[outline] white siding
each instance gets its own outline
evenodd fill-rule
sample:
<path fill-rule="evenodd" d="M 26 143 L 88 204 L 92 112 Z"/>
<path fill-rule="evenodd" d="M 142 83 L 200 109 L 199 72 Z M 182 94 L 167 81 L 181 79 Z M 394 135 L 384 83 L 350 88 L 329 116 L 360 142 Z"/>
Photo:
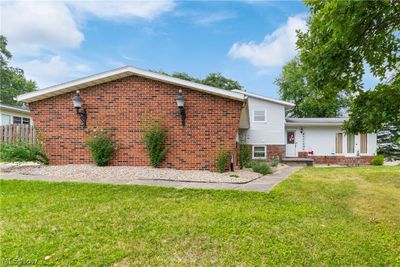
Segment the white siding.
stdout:
<path fill-rule="evenodd" d="M 248 103 L 250 119 L 250 128 L 246 132 L 247 144 L 254 144 L 258 145 L 271 144 L 285 144 L 285 127 L 284 129 L 285 121 L 285 107 L 282 105 L 250 97 L 248 99 Z M 254 122 L 254 110 L 266 110 L 266 122 Z"/>
<path fill-rule="evenodd" d="M 304 135 L 305 140 L 304 141 L 305 151 L 314 151 L 314 155 L 335 155 L 335 141 L 336 133 L 341 132 L 340 127 L 303 127 Z M 346 146 L 342 151 L 345 151 Z M 346 139 L 345 137 L 342 139 Z"/>
<path fill-rule="evenodd" d="M 31 125 L 33 124 L 32 120 L 30 116 L 30 114 L 27 114 L 22 112 L 11 110 L 7 110 L 3 108 L 1 108 L 0 111 L 0 117 L 4 116 L 2 115 L 6 115 L 10 116 L 11 122 L 12 125 L 13 121 L 13 117 L 20 117 L 22 121 L 22 118 L 28 118 L 30 119 L 30 123 Z M 3 124 L 3 122 L 1 118 L 0 119 L 0 126 L 4 125 Z"/>
<path fill-rule="evenodd" d="M 303 126 L 303 134 L 296 134 L 297 141 L 297 152 L 302 151 L 314 151 L 314 155 L 319 156 L 335 155 L 335 141 L 336 133 L 343 132 L 339 126 Z M 376 149 L 377 145 L 376 138 L 376 134 L 367 134 L 367 155 L 372 155 L 376 154 Z M 360 150 L 360 135 L 355 135 L 355 153 L 350 155 L 356 155 Z M 346 155 L 347 153 L 347 137 L 344 133 L 343 138 L 343 154 Z M 296 127 L 296 133 L 300 132 L 301 127 Z M 304 135 L 304 148 L 302 138 Z"/>

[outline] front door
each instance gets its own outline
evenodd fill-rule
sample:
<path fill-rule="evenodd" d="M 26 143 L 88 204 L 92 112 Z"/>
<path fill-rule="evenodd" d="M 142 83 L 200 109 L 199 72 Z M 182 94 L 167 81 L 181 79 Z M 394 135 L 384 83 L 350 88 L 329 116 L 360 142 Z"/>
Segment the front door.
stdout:
<path fill-rule="evenodd" d="M 286 156 L 291 157 L 295 157 L 297 153 L 296 152 L 296 145 L 295 130 L 289 130 L 287 131 L 286 150 Z"/>

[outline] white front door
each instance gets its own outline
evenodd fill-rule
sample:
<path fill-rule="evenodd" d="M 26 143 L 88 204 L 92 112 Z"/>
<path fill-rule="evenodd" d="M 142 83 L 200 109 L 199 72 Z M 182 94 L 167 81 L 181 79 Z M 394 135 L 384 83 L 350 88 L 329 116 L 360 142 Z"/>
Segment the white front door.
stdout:
<path fill-rule="evenodd" d="M 296 134 L 295 130 L 287 130 L 286 135 L 286 156 L 291 157 L 295 157 L 297 156 L 296 143 L 297 145 L 296 138 Z"/>

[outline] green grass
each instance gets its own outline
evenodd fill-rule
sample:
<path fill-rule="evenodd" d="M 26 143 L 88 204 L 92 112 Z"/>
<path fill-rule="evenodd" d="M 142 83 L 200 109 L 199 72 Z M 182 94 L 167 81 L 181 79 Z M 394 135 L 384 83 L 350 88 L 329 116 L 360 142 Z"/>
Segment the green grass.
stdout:
<path fill-rule="evenodd" d="M 81 266 L 86 265 L 126 266 L 131 265 L 275 265 L 360 266 L 400 266 L 400 167 L 367 167 L 363 168 L 305 168 L 277 186 L 269 193 L 176 189 L 140 186 L 68 183 L 56 183 L 29 181 L 1 181 L 1 251 L 2 263 L 6 258 L 37 259 L 39 265 Z"/>

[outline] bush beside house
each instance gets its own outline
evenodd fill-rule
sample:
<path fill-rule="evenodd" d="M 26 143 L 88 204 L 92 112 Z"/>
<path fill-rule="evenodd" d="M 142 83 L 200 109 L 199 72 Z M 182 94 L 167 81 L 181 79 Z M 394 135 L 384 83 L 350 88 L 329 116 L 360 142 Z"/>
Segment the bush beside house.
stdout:
<path fill-rule="evenodd" d="M 101 131 L 99 132 L 95 132 L 92 137 L 91 137 L 86 141 L 86 145 L 90 148 L 92 157 L 94 160 L 97 166 L 104 166 L 108 165 L 112 158 L 116 150 L 116 146 L 114 141 L 112 140 L 112 136 L 110 133 L 106 133 L 106 132 Z"/>
<path fill-rule="evenodd" d="M 217 158 L 216 159 L 216 163 L 218 172 L 222 173 L 226 171 L 229 161 L 230 163 L 231 156 L 230 152 L 224 149 L 220 149 L 218 152 Z"/>
<path fill-rule="evenodd" d="M 0 160 L 6 162 L 37 162 L 42 163 L 47 165 L 49 162 L 48 158 L 42 147 L 39 145 L 33 145 L 28 143 L 18 142 L 17 143 L 11 144 L 6 143 L 0 144 Z"/>
<path fill-rule="evenodd" d="M 168 149 L 166 146 L 166 142 L 168 134 L 168 130 L 163 126 L 163 118 L 158 118 L 152 117 L 148 115 L 143 116 L 142 126 L 143 134 L 142 138 L 145 145 L 150 162 L 153 167 L 158 167 L 161 162 L 165 159 Z"/>

